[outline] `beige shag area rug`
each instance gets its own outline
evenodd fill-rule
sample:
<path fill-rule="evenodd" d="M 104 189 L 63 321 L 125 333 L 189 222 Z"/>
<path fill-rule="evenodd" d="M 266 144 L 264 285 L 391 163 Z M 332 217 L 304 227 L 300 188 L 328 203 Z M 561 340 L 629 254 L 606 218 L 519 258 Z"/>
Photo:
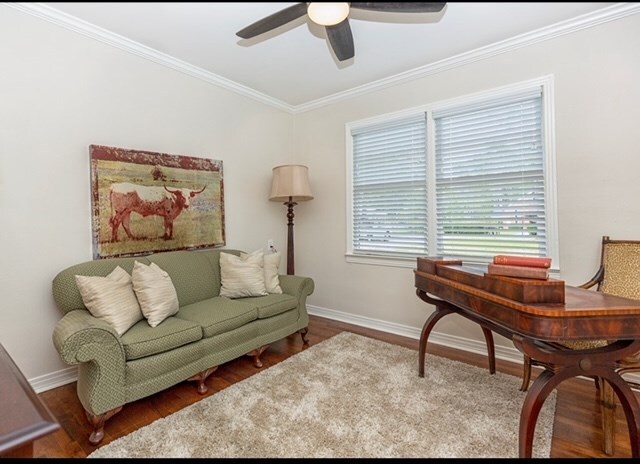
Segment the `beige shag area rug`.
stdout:
<path fill-rule="evenodd" d="M 520 410 L 525 394 L 519 391 L 521 379 L 501 373 L 491 374 L 485 369 L 427 354 L 424 379 L 418 376 L 418 355 L 417 351 L 347 332 L 343 332 L 194 404 L 97 449 L 89 458 L 166 458 L 170 457 L 227 458 L 518 458 L 518 434 Z M 555 390 L 544 404 L 537 424 L 533 447 L 533 457 L 549 457 L 556 398 Z"/>

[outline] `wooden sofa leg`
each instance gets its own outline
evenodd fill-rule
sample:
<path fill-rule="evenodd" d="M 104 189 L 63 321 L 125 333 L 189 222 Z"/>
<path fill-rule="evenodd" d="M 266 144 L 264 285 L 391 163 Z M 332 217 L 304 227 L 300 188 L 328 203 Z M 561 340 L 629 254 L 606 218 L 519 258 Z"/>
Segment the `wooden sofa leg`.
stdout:
<path fill-rule="evenodd" d="M 299 330 L 304 346 L 309 344 L 308 332 L 308 328 L 306 327 Z"/>
<path fill-rule="evenodd" d="M 219 367 L 217 365 L 199 373 L 192 377 L 187 380 L 192 381 L 197 381 L 197 390 L 199 394 L 204 395 L 209 390 L 205 384 L 206 379 Z"/>
<path fill-rule="evenodd" d="M 104 436 L 104 426 L 106 421 L 116 414 L 122 410 L 122 406 L 119 407 L 99 415 L 95 415 L 85 410 L 86 416 L 93 429 L 91 435 L 90 433 L 89 442 L 94 446 L 100 443 Z"/>
<path fill-rule="evenodd" d="M 265 345 L 252 351 L 245 355 L 254 357 L 254 366 L 260 369 L 263 365 L 260 359 L 261 354 L 271 345 Z"/>

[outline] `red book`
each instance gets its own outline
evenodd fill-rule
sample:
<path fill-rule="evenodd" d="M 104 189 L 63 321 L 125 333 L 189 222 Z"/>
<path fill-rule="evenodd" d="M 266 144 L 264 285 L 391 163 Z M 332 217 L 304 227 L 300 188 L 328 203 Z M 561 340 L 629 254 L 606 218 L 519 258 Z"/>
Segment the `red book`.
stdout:
<path fill-rule="evenodd" d="M 491 264 L 488 265 L 488 270 L 487 274 L 492 275 L 534 279 L 543 280 L 549 280 L 549 270 L 543 268 L 537 267 L 515 266 L 511 265 Z"/>
<path fill-rule="evenodd" d="M 493 264 L 508 265 L 542 268 L 549 269 L 551 264 L 552 258 L 540 257 L 516 256 L 506 255 L 496 255 L 493 260 Z"/>

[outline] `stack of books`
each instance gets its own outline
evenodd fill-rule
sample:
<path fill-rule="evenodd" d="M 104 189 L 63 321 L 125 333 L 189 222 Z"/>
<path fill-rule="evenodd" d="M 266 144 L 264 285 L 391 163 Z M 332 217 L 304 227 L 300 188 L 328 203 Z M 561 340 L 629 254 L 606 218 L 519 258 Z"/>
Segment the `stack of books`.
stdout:
<path fill-rule="evenodd" d="M 508 255 L 495 255 L 493 261 L 488 266 L 488 270 L 487 274 L 492 275 L 545 280 L 549 280 L 549 269 L 551 265 L 551 258 L 541 257 L 514 256 Z"/>

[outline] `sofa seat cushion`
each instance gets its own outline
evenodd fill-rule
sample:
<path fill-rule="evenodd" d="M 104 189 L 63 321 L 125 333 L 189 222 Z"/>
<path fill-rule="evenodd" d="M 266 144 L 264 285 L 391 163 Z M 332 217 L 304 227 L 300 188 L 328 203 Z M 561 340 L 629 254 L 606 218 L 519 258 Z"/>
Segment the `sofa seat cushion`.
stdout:
<path fill-rule="evenodd" d="M 121 336 L 121 342 L 124 348 L 126 359 L 129 360 L 137 359 L 171 350 L 190 343 L 200 340 L 202 337 L 202 330 L 200 326 L 193 322 L 175 317 L 171 316 L 155 327 L 150 327 L 145 318 L 137 323 Z"/>
<path fill-rule="evenodd" d="M 255 305 L 245 301 L 253 298 L 249 298 L 238 300 L 234 300 L 224 297 L 218 296 L 182 307 L 176 315 L 176 317 L 193 322 L 201 326 L 203 334 L 205 338 L 233 330 L 257 319 L 258 313 Z"/>
<path fill-rule="evenodd" d="M 285 312 L 297 308 L 298 302 L 296 298 L 290 295 L 284 294 L 271 294 L 266 296 L 247 298 L 234 301 L 246 302 L 255 306 L 258 313 L 258 319 L 265 319 Z"/>

